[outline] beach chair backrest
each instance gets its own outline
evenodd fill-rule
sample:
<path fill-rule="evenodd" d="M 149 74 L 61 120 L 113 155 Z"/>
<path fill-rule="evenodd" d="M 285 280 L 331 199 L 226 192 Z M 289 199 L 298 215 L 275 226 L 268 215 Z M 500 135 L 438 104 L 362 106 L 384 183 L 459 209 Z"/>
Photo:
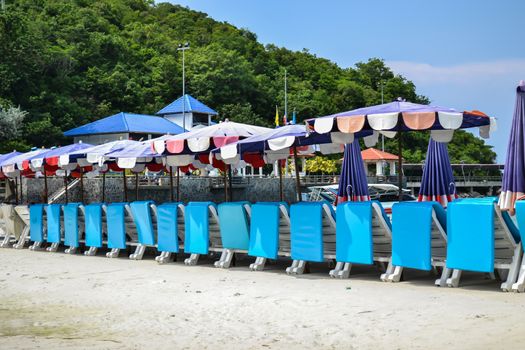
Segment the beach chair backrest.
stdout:
<path fill-rule="evenodd" d="M 462 199 L 451 202 L 448 207 L 447 219 L 448 233 L 447 267 L 462 270 L 468 270 L 482 272 L 494 272 L 495 259 L 512 259 L 513 251 L 519 241 L 518 231 L 506 213 L 502 213 L 497 206 L 495 197 L 494 198 Z"/>
<path fill-rule="evenodd" d="M 107 245 L 110 249 L 126 249 L 126 238 L 127 228 L 134 226 L 131 216 L 126 214 L 126 207 L 128 207 L 128 203 L 112 203 L 105 206 L 107 229 L 107 234 L 108 238 Z"/>
<path fill-rule="evenodd" d="M 177 253 L 179 250 L 179 241 L 181 226 L 183 227 L 183 206 L 179 203 L 165 203 L 158 206 L 153 205 L 152 207 L 153 211 L 157 217 L 157 231 L 158 251 Z"/>
<path fill-rule="evenodd" d="M 249 216 L 250 212 L 250 206 L 249 202 L 242 201 L 244 202 L 225 202 L 218 205 L 218 213 L 222 247 L 227 249 L 240 250 L 248 250 L 250 237 L 250 220 Z"/>
<path fill-rule="evenodd" d="M 208 254 L 210 245 L 217 246 L 220 241 L 220 235 L 216 205 L 211 202 L 190 202 L 184 207 L 185 229 L 185 234 L 184 249 L 186 253 L 199 254 Z"/>
<path fill-rule="evenodd" d="M 288 234 L 286 238 L 288 251 L 289 251 L 290 241 L 289 220 L 287 207 L 279 202 L 259 202 L 251 206 L 250 234 L 249 235 L 249 247 L 248 254 L 252 256 L 267 258 L 272 259 L 277 259 L 280 246 L 281 233 Z"/>
<path fill-rule="evenodd" d="M 105 218 L 105 210 L 103 210 L 103 203 L 92 203 L 83 207 L 85 219 L 85 245 L 89 247 L 94 247 L 101 248 L 103 243 L 103 238 L 104 226 L 106 226 L 104 218 Z"/>
<path fill-rule="evenodd" d="M 446 228 L 446 217 L 443 209 L 439 202 L 428 202 L 401 202 L 394 204 L 392 212 L 392 261 L 393 265 L 429 271 L 432 267 L 432 263 L 433 245 L 438 253 L 443 242 L 443 234 L 446 238 L 445 226 Z M 435 239 L 439 240 L 433 243 Z"/>
<path fill-rule="evenodd" d="M 61 215 L 62 209 L 62 204 L 50 204 L 45 207 L 46 214 L 47 228 L 47 239 L 46 239 L 48 243 L 61 243 L 62 219 Z"/>
<path fill-rule="evenodd" d="M 64 222 L 64 245 L 72 247 L 79 247 L 79 228 L 85 226 L 81 224 L 79 219 L 79 215 L 81 203 L 69 203 L 63 206 Z"/>
<path fill-rule="evenodd" d="M 35 242 L 39 242 L 43 241 L 44 227 L 44 212 L 45 204 L 33 204 L 29 206 L 30 222 L 30 240 Z"/>
<path fill-rule="evenodd" d="M 154 222 L 152 214 L 152 209 L 151 207 L 153 203 L 152 201 L 136 201 L 129 204 L 131 216 L 135 225 L 135 229 L 137 233 L 138 238 L 138 242 L 144 245 L 155 245 L 156 241 L 154 231 Z"/>

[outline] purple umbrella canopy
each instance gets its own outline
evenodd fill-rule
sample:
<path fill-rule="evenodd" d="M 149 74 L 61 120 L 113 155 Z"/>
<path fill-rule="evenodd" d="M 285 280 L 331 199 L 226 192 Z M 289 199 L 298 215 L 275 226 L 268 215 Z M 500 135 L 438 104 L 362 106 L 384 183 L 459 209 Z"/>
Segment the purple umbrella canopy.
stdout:
<path fill-rule="evenodd" d="M 427 152 L 418 200 L 419 201 L 438 201 L 444 208 L 451 201 L 457 198 L 456 189 L 454 178 L 446 144 L 434 141 L 433 139 L 430 139 Z"/>
<path fill-rule="evenodd" d="M 522 199 L 525 195 L 525 138 L 524 134 L 525 130 L 525 82 L 522 80 L 517 88 L 517 93 L 514 113 L 507 151 L 507 156 L 504 169 L 502 188 L 498 204 L 502 210 L 507 210 L 512 214 L 514 214 L 516 200 Z"/>
<path fill-rule="evenodd" d="M 365 168 L 361 153 L 358 139 L 356 139 L 351 143 L 350 143 L 345 146 L 344 155 L 338 191 L 337 203 L 341 203 L 347 201 L 366 201 L 370 200 Z"/>

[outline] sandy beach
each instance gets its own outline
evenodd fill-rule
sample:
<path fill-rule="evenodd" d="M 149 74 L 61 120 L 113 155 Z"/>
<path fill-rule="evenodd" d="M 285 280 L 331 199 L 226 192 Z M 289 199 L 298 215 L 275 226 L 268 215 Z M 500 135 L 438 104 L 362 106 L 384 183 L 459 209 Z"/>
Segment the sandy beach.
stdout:
<path fill-rule="evenodd" d="M 0 349 L 52 348 L 57 349 L 73 348 L 126 349 L 159 348 L 192 349 L 441 349 L 493 349 L 507 347 L 519 348 L 525 345 L 523 319 L 525 311 L 525 295 L 499 292 L 499 283 L 474 274 L 464 276 L 462 289 L 434 288 L 432 274 L 412 272 L 406 276 L 406 281 L 396 284 L 381 283 L 376 268 L 356 268 L 350 280 L 335 280 L 327 277 L 328 266 L 323 264 L 313 266 L 312 273 L 297 277 L 284 274 L 285 263 L 272 264 L 266 272 L 251 272 L 247 267 L 252 258 L 239 260 L 237 266 L 227 270 L 213 268 L 210 260 L 205 260 L 198 266 L 186 267 L 181 261 L 159 266 L 150 255 L 142 261 L 131 261 L 126 258 L 110 259 L 103 257 L 70 256 L 62 253 L 33 252 L 26 250 L 1 249 L 0 254 Z"/>

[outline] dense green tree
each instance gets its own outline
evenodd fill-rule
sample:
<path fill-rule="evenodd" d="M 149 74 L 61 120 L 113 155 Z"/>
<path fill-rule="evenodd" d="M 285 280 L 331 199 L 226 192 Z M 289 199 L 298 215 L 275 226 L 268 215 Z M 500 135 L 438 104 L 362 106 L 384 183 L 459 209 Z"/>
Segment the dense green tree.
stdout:
<path fill-rule="evenodd" d="M 282 117 L 284 111 L 284 70 L 288 76 L 288 113 L 295 109 L 300 123 L 305 119 L 380 103 L 382 95 L 385 102 L 401 97 L 411 102 L 428 103 L 429 99 L 418 94 L 413 83 L 392 71 L 381 59 L 373 58 L 345 70 L 329 60 L 315 56 L 307 50 L 293 51 L 273 45 L 262 46 L 254 33 L 210 18 L 204 13 L 168 3 L 156 3 L 152 0 L 8 0 L 4 11 L 0 11 L 0 105 L 5 107 L 18 106 L 29 113 L 24 120 L 21 135 L 0 144 L 0 152 L 9 151 L 14 147 L 23 150 L 31 145 L 48 146 L 67 142 L 62 135 L 63 131 L 120 111 L 153 114 L 181 94 L 181 53 L 176 49 L 180 43 L 191 42 L 191 48 L 187 53 L 187 91 L 220 112 L 219 119 L 225 118 L 269 126 L 273 125 L 276 104 Z M 493 162 L 496 156 L 489 146 L 469 133 L 458 132 L 449 147 L 452 161 Z M 405 147 L 403 155 L 408 162 L 419 162 L 424 158 L 428 141 L 427 133 L 409 133 L 404 138 Z M 395 140 L 386 140 L 387 150 L 396 153 Z"/>

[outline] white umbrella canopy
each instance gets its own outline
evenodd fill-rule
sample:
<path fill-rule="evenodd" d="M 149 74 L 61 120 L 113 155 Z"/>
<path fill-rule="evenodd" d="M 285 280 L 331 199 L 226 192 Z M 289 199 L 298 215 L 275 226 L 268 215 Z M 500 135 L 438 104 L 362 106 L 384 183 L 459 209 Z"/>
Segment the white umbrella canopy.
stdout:
<path fill-rule="evenodd" d="M 30 170 L 30 159 L 40 154 L 48 151 L 48 149 L 32 149 L 31 151 L 9 158 L 4 161 L 0 163 L 1 169 L 4 174 L 9 177 L 14 177 L 19 175 L 21 171 L 26 170 Z"/>
<path fill-rule="evenodd" d="M 153 141 L 153 149 L 160 154 L 166 153 L 179 155 L 204 153 L 213 149 L 244 138 L 270 131 L 272 129 L 247 124 L 232 122 L 227 120 L 217 124 L 176 135 L 158 139 Z"/>
<path fill-rule="evenodd" d="M 88 166 L 94 164 L 103 165 L 105 161 L 109 159 L 106 155 L 112 152 L 120 151 L 124 148 L 142 144 L 138 141 L 128 140 L 117 140 L 85 149 L 75 152 L 70 153 L 67 161 L 65 158 L 63 163 L 70 162 L 75 159 L 81 167 Z M 64 164 L 60 164 L 61 166 Z"/>

